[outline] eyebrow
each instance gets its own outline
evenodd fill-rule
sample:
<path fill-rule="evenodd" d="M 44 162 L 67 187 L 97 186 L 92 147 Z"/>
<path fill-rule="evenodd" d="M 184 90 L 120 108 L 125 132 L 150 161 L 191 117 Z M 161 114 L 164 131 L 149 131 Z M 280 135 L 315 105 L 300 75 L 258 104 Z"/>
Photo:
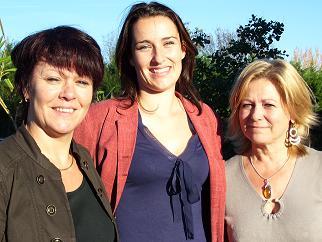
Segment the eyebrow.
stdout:
<path fill-rule="evenodd" d="M 161 39 L 163 41 L 171 39 L 176 39 L 177 40 L 179 39 L 175 36 L 167 36 L 169 37 L 165 37 Z M 135 45 L 143 43 L 152 43 L 148 40 L 141 40 L 143 41 L 139 41 L 135 43 Z"/>
<path fill-rule="evenodd" d="M 278 100 L 267 98 L 268 99 L 263 99 L 260 101 L 267 101 L 265 102 L 269 101 L 278 102 Z M 254 101 L 248 98 L 244 98 L 240 100 L 242 101 L 240 102 L 246 101 L 250 102 Z"/>

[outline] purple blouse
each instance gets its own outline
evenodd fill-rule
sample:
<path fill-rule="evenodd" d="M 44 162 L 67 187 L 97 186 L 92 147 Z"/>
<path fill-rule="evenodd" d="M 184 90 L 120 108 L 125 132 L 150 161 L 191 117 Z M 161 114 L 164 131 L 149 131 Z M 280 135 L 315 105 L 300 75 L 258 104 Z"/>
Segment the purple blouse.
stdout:
<path fill-rule="evenodd" d="M 165 148 L 151 133 L 143 124 L 139 114 L 138 130 L 135 149 L 128 176 L 123 193 L 116 211 L 116 219 L 118 226 L 121 242 L 143 242 L 145 241 L 166 242 L 195 241 L 201 242 L 206 241 L 205 230 L 203 226 L 201 193 L 203 185 L 207 179 L 209 174 L 209 166 L 207 157 L 202 145 L 197 134 L 192 136 L 182 154 L 178 156 L 174 155 Z M 192 130 L 193 130 L 192 124 L 189 123 Z"/>

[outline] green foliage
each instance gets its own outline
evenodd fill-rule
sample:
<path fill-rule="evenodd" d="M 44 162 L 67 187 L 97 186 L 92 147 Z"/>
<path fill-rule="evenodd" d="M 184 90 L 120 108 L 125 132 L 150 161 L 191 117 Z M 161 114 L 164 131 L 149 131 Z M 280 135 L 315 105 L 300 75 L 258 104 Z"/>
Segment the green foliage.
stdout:
<path fill-rule="evenodd" d="M 18 100 L 17 95 L 15 95 L 13 79 L 13 75 L 15 71 L 15 69 L 12 64 L 10 54 L 11 48 L 12 46 L 6 42 L 6 41 L 1 21 L 0 19 L 1 36 L 0 37 L 0 105 L 1 111 L 0 120 L 7 119 L 11 120 L 13 126 L 16 128 L 12 113 L 15 113 L 15 108 L 17 105 Z M 6 116 L 3 115 L 8 115 Z M 6 132 L 8 131 L 3 131 Z"/>
<path fill-rule="evenodd" d="M 230 91 L 234 81 L 241 70 L 244 66 L 256 59 L 265 58 L 282 58 L 286 56 L 286 52 L 273 48 L 272 43 L 279 40 L 284 30 L 283 23 L 272 21 L 268 21 L 253 15 L 246 26 L 239 26 L 236 32 L 236 38 L 232 38 L 227 45 L 215 51 L 212 55 L 204 56 L 198 56 L 196 62 L 196 69 L 194 78 L 194 82 L 204 101 L 210 105 L 213 109 L 217 111 L 222 118 L 227 118 L 229 115 L 228 103 Z M 208 42 L 207 35 L 200 31 L 194 33 L 193 41 L 199 46 L 205 46 Z"/>
<path fill-rule="evenodd" d="M 99 101 L 107 99 L 119 94 L 120 90 L 120 85 L 119 76 L 115 61 L 114 59 L 111 59 L 110 63 L 106 64 L 105 67 L 104 77 L 103 80 L 102 85 L 97 92 L 96 97 L 96 101 Z"/>
<path fill-rule="evenodd" d="M 291 62 L 291 63 L 297 70 L 306 82 L 313 92 L 316 99 L 316 107 L 315 111 L 321 114 L 322 110 L 322 69 L 316 68 L 316 67 L 312 65 L 307 67 L 303 67 L 299 62 Z"/>

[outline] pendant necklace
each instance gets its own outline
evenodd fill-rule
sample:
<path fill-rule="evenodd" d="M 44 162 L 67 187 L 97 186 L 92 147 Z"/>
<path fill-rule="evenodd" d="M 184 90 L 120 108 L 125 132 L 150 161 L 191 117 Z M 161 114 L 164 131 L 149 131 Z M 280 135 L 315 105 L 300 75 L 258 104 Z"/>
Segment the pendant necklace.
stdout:
<path fill-rule="evenodd" d="M 253 163 L 251 156 L 249 156 L 249 160 L 251 165 L 258 176 L 262 179 L 263 179 L 263 183 L 264 183 L 262 187 L 261 186 L 262 191 L 262 195 L 263 195 L 265 199 L 269 200 L 271 197 L 272 192 L 272 188 L 269 182 L 270 179 L 275 175 L 285 166 L 288 161 L 290 157 L 290 155 L 289 154 L 287 158 L 284 162 L 281 167 L 270 176 L 266 178 L 261 175 L 257 170 L 254 164 Z"/>

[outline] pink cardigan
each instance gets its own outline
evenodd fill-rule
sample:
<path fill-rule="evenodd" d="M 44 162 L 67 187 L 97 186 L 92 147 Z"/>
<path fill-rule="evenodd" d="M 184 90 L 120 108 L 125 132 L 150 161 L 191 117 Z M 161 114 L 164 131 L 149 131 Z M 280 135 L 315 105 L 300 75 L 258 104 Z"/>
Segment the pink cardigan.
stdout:
<path fill-rule="evenodd" d="M 114 212 L 120 200 L 126 181 L 135 147 L 138 124 L 138 107 L 137 103 L 128 108 L 129 101 L 108 100 L 95 104 L 93 104 L 83 122 L 75 132 L 74 137 L 77 142 L 87 147 L 94 160 L 97 169 L 100 173 L 111 203 Z M 198 116 L 198 109 L 186 99 L 178 95 L 199 137 L 207 155 L 209 161 L 210 175 L 210 192 L 211 230 L 212 242 L 218 241 L 223 242 L 225 202 L 225 178 L 224 163 L 221 153 L 221 140 L 217 124 L 217 119 L 212 111 L 206 104 L 202 104 L 202 114 Z"/>

